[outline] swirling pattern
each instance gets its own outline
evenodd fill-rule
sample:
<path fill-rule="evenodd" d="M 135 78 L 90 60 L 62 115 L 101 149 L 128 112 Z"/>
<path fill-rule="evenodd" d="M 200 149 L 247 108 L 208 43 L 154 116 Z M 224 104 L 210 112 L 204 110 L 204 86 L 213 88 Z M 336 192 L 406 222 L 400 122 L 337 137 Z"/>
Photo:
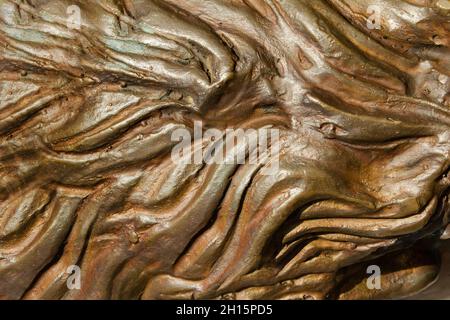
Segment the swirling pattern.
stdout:
<path fill-rule="evenodd" d="M 0 0 L 0 298 L 7 299 L 235 299 L 300 299 L 397 297 L 419 290 L 434 278 L 438 267 L 426 257 L 417 264 L 406 263 L 411 246 L 438 237 L 447 224 L 450 146 L 450 5 L 446 0 L 180 0 Z M 189 164 L 171 162 L 172 133 L 180 127 L 192 131 L 196 121 L 206 128 L 276 128 L 280 131 L 278 171 L 271 175 L 260 174 L 274 160 L 268 157 L 258 164 L 211 163 Z M 347 280 L 366 262 L 386 258 L 400 263 L 400 269 L 385 275 L 385 289 L 375 294 Z M 81 289 L 67 289 L 67 268 L 73 264 L 81 267 Z M 368 5 L 382 7 L 380 29 L 368 28 Z M 67 7 L 75 5 L 80 9 L 80 28 L 69 27 Z M 196 139 L 201 148 L 211 148 L 209 140 Z M 245 139 L 236 148 L 252 151 Z"/>

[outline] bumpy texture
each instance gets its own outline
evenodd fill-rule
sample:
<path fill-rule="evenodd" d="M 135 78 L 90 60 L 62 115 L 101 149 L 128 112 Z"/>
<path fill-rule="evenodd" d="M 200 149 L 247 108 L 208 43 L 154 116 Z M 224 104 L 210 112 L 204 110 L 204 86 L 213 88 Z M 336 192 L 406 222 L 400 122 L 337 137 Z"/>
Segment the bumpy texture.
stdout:
<path fill-rule="evenodd" d="M 208 299 L 213 298 L 238 299 L 373 298 L 400 297 L 425 287 L 435 276 L 440 264 L 427 253 L 447 224 L 450 146 L 450 2 L 441 0 L 0 0 L 0 297 L 6 299 Z M 206 128 L 279 128 L 279 168 L 273 176 L 260 174 L 271 158 L 260 164 L 184 164 L 171 161 L 172 131 L 183 127 L 192 130 L 196 120 Z M 367 290 L 364 276 L 367 262 L 382 266 L 382 290 Z M 81 267 L 81 288 L 69 290 L 66 283 L 72 264 Z M 68 8 L 74 4 L 81 10 L 81 28 L 68 27 Z M 380 28 L 368 28 L 371 4 L 381 7 Z M 208 141 L 193 141 L 208 149 Z"/>

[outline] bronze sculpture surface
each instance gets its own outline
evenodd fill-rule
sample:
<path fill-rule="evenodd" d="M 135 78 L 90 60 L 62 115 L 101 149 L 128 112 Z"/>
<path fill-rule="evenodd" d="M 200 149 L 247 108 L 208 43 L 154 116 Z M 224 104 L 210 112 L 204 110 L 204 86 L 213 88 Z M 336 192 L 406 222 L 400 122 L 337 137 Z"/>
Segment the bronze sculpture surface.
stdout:
<path fill-rule="evenodd" d="M 440 270 L 439 243 L 447 236 L 450 146 L 450 1 L 443 0 L 0 0 L 0 299 L 348 299 L 401 298 L 419 291 L 433 282 Z M 261 145 L 261 139 L 254 145 L 250 129 L 276 131 L 266 142 L 267 154 L 258 161 L 206 161 L 205 154 L 214 160 L 238 151 L 248 160 Z M 174 161 L 173 151 L 180 141 L 172 139 L 176 133 L 193 133 L 182 155 L 202 161 Z M 229 149 L 220 137 L 229 129 L 245 136 Z M 379 270 L 381 287 L 368 287 L 368 269 Z M 79 287 L 70 287 L 72 270 L 79 271 Z M 217 140 L 203 133 L 213 132 Z"/>

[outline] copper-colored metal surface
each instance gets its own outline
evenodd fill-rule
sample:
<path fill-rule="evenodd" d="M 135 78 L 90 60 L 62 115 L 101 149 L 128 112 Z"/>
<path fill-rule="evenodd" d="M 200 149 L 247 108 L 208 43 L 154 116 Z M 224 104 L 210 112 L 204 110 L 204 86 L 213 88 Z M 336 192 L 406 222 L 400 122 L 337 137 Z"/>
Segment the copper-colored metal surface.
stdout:
<path fill-rule="evenodd" d="M 447 225 L 450 147 L 450 0 L 0 0 L 0 299 L 338 299 L 403 298 L 424 290 L 421 298 L 450 298 L 445 285 L 430 287 L 439 272 L 446 275 L 440 254 L 448 245 L 439 245 Z M 223 132 L 227 129 L 271 128 L 279 131 L 277 169 L 269 175 L 260 172 L 275 160 L 270 155 L 258 164 L 220 162 L 182 163 L 173 161 L 174 131 L 184 128 L 193 133 L 196 124 Z M 368 286 L 370 265 L 380 269 L 380 287 Z M 203 152 L 214 143 L 202 135 L 191 142 Z M 79 270 L 79 287 L 68 285 L 77 274 L 71 270 Z M 252 152 L 245 139 L 236 147 Z"/>

